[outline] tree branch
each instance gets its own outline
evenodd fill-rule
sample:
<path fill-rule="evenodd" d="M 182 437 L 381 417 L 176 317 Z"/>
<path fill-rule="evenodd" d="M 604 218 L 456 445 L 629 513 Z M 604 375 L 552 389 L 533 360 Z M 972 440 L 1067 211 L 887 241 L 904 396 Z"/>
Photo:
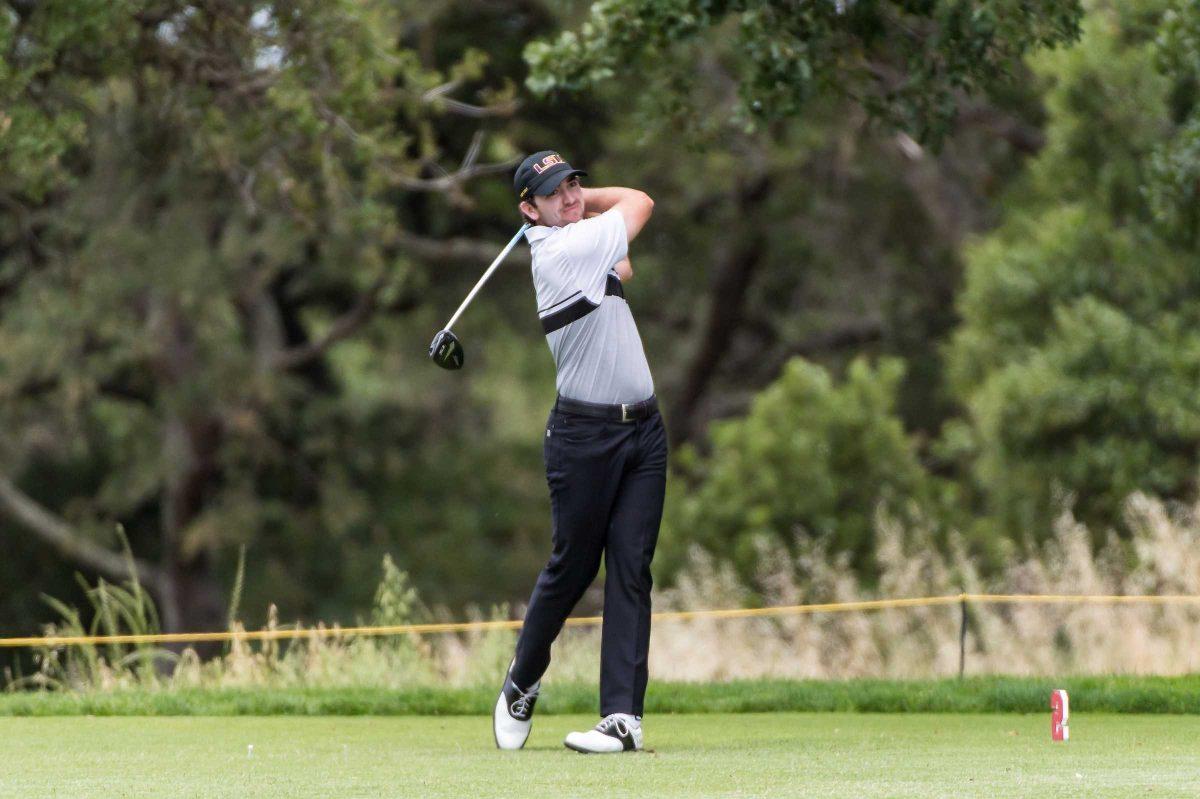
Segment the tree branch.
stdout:
<path fill-rule="evenodd" d="M 79 564 L 116 580 L 132 578 L 129 566 L 132 561 L 138 581 L 160 593 L 165 583 L 165 578 L 162 572 L 150 563 L 113 552 L 87 539 L 61 518 L 39 504 L 15 486 L 6 476 L 0 475 L 0 509 L 45 542 L 53 546 L 65 557 Z"/>
<path fill-rule="evenodd" d="M 756 233 L 735 237 L 724 257 L 716 264 L 709 294 L 710 302 L 701 340 L 686 369 L 669 417 L 672 421 L 670 429 L 673 446 L 690 438 L 694 431 L 696 410 L 708 389 L 720 363 L 729 350 L 730 344 L 740 324 L 746 293 L 765 253 L 764 238 Z M 767 175 L 763 174 L 741 183 L 735 197 L 738 218 L 753 218 L 769 196 L 771 183 Z"/>
<path fill-rule="evenodd" d="M 760 367 L 760 373 L 773 380 L 790 359 L 797 356 L 815 358 L 850 349 L 858 349 L 882 340 L 884 332 L 884 323 L 878 319 L 865 318 L 848 322 L 838 327 L 817 332 L 806 338 L 789 346 L 784 346 L 773 352 L 765 362 L 760 354 L 755 356 L 756 365 Z M 758 334 L 765 337 L 774 336 L 774 331 L 758 330 Z M 750 368 L 750 364 L 733 364 L 734 368 Z"/>
<path fill-rule="evenodd" d="M 325 335 L 310 343 L 278 352 L 272 360 L 272 367 L 283 370 L 290 370 L 309 363 L 323 355 L 335 343 L 350 336 L 369 318 L 376 308 L 379 295 L 388 282 L 382 277 L 375 281 L 369 289 L 361 295 L 353 307 L 335 321 Z"/>
<path fill-rule="evenodd" d="M 476 163 L 482 148 L 484 133 L 481 129 L 474 134 L 460 166 L 455 172 L 445 174 L 436 178 L 421 178 L 398 174 L 394 178 L 402 188 L 418 191 L 447 192 L 453 194 L 459 192 L 463 184 L 475 177 L 483 175 L 507 172 L 515 168 L 520 162 L 520 157 L 515 157 L 507 161 L 482 165 Z M 435 169 L 445 170 L 433 161 L 427 163 Z"/>
<path fill-rule="evenodd" d="M 312 342 L 276 352 L 270 359 L 273 369 L 291 370 L 308 364 L 320 357 L 339 341 L 348 337 L 358 330 L 377 309 L 379 297 L 388 281 L 382 277 L 374 282 L 371 287 L 358 298 L 353 307 L 334 322 L 324 336 Z M 468 261 L 490 263 L 502 249 L 501 245 L 489 242 L 464 238 L 437 240 L 399 231 L 389 243 L 389 247 L 405 250 L 422 259 L 440 261 Z M 528 265 L 530 261 L 529 253 L 523 249 L 510 254 L 509 259 Z M 416 306 L 412 296 L 399 299 L 395 308 L 406 310 Z"/>
<path fill-rule="evenodd" d="M 483 106 L 466 103 L 446 96 L 449 92 L 455 91 L 461 84 L 461 80 L 448 82 L 427 91 L 422 97 L 422 101 L 436 106 L 459 115 L 475 118 L 481 118 L 501 116 L 512 116 L 521 106 L 521 102 L 516 99 L 510 99 L 497 103 Z"/>
<path fill-rule="evenodd" d="M 485 175 L 503 173 L 513 170 L 520 162 L 520 158 L 514 158 L 507 161 L 480 165 L 474 164 L 465 165 L 454 172 L 435 178 L 423 178 L 401 175 L 394 176 L 399 187 L 412 191 L 445 192 L 454 191 L 473 178 Z"/>
<path fill-rule="evenodd" d="M 859 347 L 880 341 L 883 337 L 884 327 L 882 321 L 875 319 L 864 319 L 856 322 L 852 322 L 836 329 L 821 331 L 798 343 L 787 351 L 783 359 L 784 361 L 793 356 L 798 355 L 806 357 Z"/>
<path fill-rule="evenodd" d="M 150 390 L 138 386 L 133 382 L 123 382 L 115 377 L 110 377 L 96 383 L 99 393 L 109 397 L 138 403 L 148 406 L 152 405 L 154 398 Z M 8 396 L 28 399 L 40 397 L 45 394 L 58 389 L 62 383 L 59 375 L 35 379 L 17 386 Z"/>

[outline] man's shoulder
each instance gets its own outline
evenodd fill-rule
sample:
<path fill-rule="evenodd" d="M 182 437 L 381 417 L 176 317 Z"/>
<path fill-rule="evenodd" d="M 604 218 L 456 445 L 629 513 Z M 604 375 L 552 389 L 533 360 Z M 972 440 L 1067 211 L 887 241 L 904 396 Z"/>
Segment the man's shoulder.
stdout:
<path fill-rule="evenodd" d="M 590 255 L 595 249 L 608 246 L 619 238 L 623 240 L 625 233 L 624 220 L 618 211 L 611 209 L 596 216 L 556 228 L 552 240 L 569 255 L 580 256 Z"/>
<path fill-rule="evenodd" d="M 543 226 L 537 226 L 529 229 L 527 235 L 531 250 L 532 267 L 536 271 L 540 265 L 544 265 L 551 261 L 558 260 L 562 254 L 562 242 L 558 235 L 563 228 Z"/>
<path fill-rule="evenodd" d="M 532 228 L 527 232 L 527 236 L 535 262 L 550 257 L 568 257 L 576 252 L 581 238 L 580 233 L 586 234 L 587 228 L 581 230 L 576 227 L 589 220 L 583 220 L 563 226 L 537 226 Z"/>
<path fill-rule="evenodd" d="M 539 226 L 529 229 L 536 232 L 530 238 L 532 267 L 535 274 L 561 270 L 567 274 L 579 273 L 591 276 L 597 267 L 607 270 L 622 255 L 625 244 L 625 232 L 624 221 L 619 212 L 610 210 L 591 218 L 557 227 Z"/>

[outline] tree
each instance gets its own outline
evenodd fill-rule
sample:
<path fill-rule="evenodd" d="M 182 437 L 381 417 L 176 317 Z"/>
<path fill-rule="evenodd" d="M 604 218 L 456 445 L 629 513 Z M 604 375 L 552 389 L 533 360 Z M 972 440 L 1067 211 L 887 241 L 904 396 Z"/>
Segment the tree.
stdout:
<path fill-rule="evenodd" d="M 1012 195 L 1005 224 L 969 252 L 966 287 L 958 302 L 963 321 L 951 347 L 952 384 L 970 414 L 968 422 L 948 428 L 946 446 L 968 465 L 989 523 L 1011 536 L 1031 542 L 1045 536 L 1064 499 L 1074 499 L 1077 514 L 1101 534 L 1108 525 L 1120 526 L 1122 502 L 1135 489 L 1186 501 L 1196 496 L 1196 454 L 1200 449 L 1200 404 L 1194 391 L 1200 376 L 1200 290 L 1194 203 L 1200 164 L 1194 144 L 1197 119 L 1195 42 L 1200 16 L 1194 3 L 1102 4 L 1086 22 L 1083 42 L 1073 50 L 1037 56 L 1036 70 L 1050 85 L 1047 146 L 1032 164 L 1028 180 Z"/>
<path fill-rule="evenodd" d="M 905 421 L 933 435 L 952 408 L 941 391 L 941 360 L 933 344 L 953 326 L 952 298 L 959 277 L 958 245 L 965 235 L 988 224 L 986 197 L 1019 156 L 1038 150 L 1041 135 L 1026 113 L 1032 104 L 1007 79 L 1021 76 L 1024 52 L 1074 40 L 1082 10 L 1078 2 L 812 3 L 611 0 L 592 5 L 582 24 L 525 48 L 531 71 L 527 84 L 535 94 L 560 95 L 584 89 L 612 93 L 625 108 L 632 138 L 654 154 L 640 157 L 647 184 L 672 202 L 660 205 L 657 227 L 671 208 L 679 225 L 699 223 L 713 240 L 698 251 L 712 272 L 682 358 L 667 358 L 663 382 L 669 385 L 671 432 L 675 444 L 693 438 L 710 418 L 746 408 L 747 390 L 763 387 L 797 353 L 840 367 L 863 350 L 899 354 L 912 362 L 900 395 Z M 677 253 L 699 243 L 704 231 L 666 238 Z M 683 303 L 677 284 L 664 303 Z"/>
<path fill-rule="evenodd" d="M 895 396 L 904 367 L 897 359 L 884 360 L 874 369 L 863 359 L 853 361 L 842 384 L 836 385 L 827 371 L 797 357 L 788 364 L 780 378 L 758 395 L 745 417 L 716 423 L 711 428 L 712 452 L 702 456 L 689 447 L 678 460 L 684 487 L 675 484 L 666 514 L 664 541 L 668 558 L 682 555 L 682 543 L 697 544 L 734 561 L 749 579 L 757 566 L 756 540 L 764 535 L 789 546 L 805 540 L 819 541 L 832 553 L 849 555 L 853 565 L 868 575 L 873 565 L 875 517 L 880 505 L 897 517 L 912 518 L 914 513 L 932 510 L 936 488 L 918 460 L 916 449 L 894 412 Z M 675 563 L 659 564 L 669 571 Z"/>
<path fill-rule="evenodd" d="M 532 42 L 525 53 L 533 69 L 528 84 L 536 92 L 594 86 L 618 74 L 639 76 L 655 100 L 670 110 L 689 105 L 688 90 L 697 84 L 699 55 L 686 47 L 700 41 L 706 47 L 724 38 L 723 56 L 731 62 L 740 103 L 735 115 L 746 122 L 794 118 L 815 98 L 830 95 L 854 99 L 873 116 L 924 141 L 941 139 L 956 115 L 963 93 L 974 93 L 1017 67 L 1026 52 L 1075 40 L 1083 7 L 1075 0 L 979 0 L 906 3 L 875 0 L 843 0 L 799 4 L 760 0 L 604 0 L 593 4 L 585 22 L 576 30 L 566 31 L 550 42 Z M 706 105 L 691 105 L 692 116 L 723 111 Z"/>
<path fill-rule="evenodd" d="M 113 522 L 123 520 L 138 555 L 138 576 L 158 595 L 166 628 L 211 627 L 225 620 L 212 560 L 222 547 L 270 534 L 313 541 L 353 495 L 323 433 L 348 419 L 338 400 L 344 378 L 328 360 L 335 345 L 362 330 L 377 313 L 404 314 L 417 304 L 410 285 L 414 255 L 442 245 L 425 240 L 396 198 L 428 193 L 462 205 L 469 180 L 512 169 L 511 152 L 493 150 L 479 125 L 460 151 L 446 154 L 440 127 L 445 120 L 502 118 L 516 110 L 510 87 L 490 86 L 463 101 L 455 96 L 463 84 L 480 79 L 484 58 L 469 50 L 443 71 L 403 43 L 420 4 L 313 0 L 250 2 L 54 1 L 0 3 L 0 199 L 6 211 L 0 230 L 0 342 L 0 413 L 3 417 L 1 506 L 10 519 L 81 567 L 119 579 L 126 564 L 108 548 Z"/>

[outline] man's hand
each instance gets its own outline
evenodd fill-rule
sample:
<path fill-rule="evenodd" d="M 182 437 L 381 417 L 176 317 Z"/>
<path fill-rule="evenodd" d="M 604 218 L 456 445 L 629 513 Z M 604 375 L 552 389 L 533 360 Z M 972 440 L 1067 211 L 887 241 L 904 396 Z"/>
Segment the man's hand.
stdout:
<path fill-rule="evenodd" d="M 619 187 L 606 187 L 602 188 L 582 188 L 585 212 L 604 212 L 611 209 L 617 209 L 622 215 L 625 222 L 628 241 L 632 242 L 649 219 L 653 211 L 654 202 L 647 194 L 639 190 Z"/>
<path fill-rule="evenodd" d="M 615 265 L 615 269 L 620 280 L 624 283 L 632 279 L 633 273 L 632 267 L 630 259 L 626 257 Z"/>

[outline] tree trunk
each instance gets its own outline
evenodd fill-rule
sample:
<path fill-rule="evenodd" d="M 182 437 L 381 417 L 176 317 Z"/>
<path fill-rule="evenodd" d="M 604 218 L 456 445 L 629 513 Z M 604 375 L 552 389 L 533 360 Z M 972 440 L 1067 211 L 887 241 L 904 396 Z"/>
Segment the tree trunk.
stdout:
<path fill-rule="evenodd" d="M 217 456 L 222 436 L 222 421 L 210 405 L 190 396 L 185 388 L 199 369 L 193 331 L 176 304 L 168 299 L 157 308 L 160 314 L 155 321 L 163 342 L 160 373 L 166 410 L 163 424 L 161 526 L 163 587 L 160 599 L 163 626 L 166 631 L 209 631 L 222 628 L 226 620 L 223 596 L 214 576 L 209 549 L 211 542 L 190 542 L 185 539 L 186 530 L 200 515 L 213 493 L 220 476 Z"/>
<path fill-rule="evenodd" d="M 694 432 L 697 411 L 742 321 L 742 311 L 747 291 L 765 255 L 765 246 L 757 227 L 748 226 L 748 231 L 736 236 L 723 256 L 717 260 L 711 285 L 709 305 L 701 340 L 689 363 L 668 415 L 672 447 L 690 439 Z M 760 175 L 741 181 L 736 193 L 735 206 L 738 219 L 752 218 L 766 201 L 770 193 L 771 182 L 768 176 Z"/>
<path fill-rule="evenodd" d="M 200 514 L 218 475 L 215 458 L 221 434 L 219 421 L 209 415 L 188 421 L 173 415 L 167 420 L 164 447 L 164 468 L 166 472 L 162 511 L 163 574 L 167 585 L 162 598 L 163 624 L 168 631 L 203 631 L 219 629 L 225 624 L 224 598 L 213 573 L 211 558 L 204 543 L 190 547 L 183 537 L 186 529 Z"/>

